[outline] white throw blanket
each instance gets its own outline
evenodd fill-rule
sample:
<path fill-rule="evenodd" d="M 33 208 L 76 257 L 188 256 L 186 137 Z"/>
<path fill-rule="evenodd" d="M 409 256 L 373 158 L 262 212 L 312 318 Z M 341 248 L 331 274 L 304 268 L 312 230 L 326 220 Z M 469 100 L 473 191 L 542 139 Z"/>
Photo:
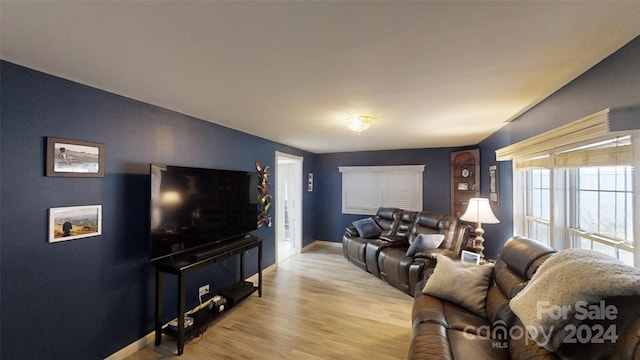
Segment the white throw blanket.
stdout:
<path fill-rule="evenodd" d="M 568 333 L 565 328 L 566 324 L 576 324 L 581 320 L 585 305 L 598 303 L 603 299 L 610 296 L 640 295 L 640 269 L 625 265 L 609 256 L 597 252 L 580 249 L 567 249 L 550 256 L 540 267 L 526 287 L 510 301 L 510 307 L 523 323 L 531 337 L 541 346 L 551 351 L 556 351 L 562 344 Z"/>

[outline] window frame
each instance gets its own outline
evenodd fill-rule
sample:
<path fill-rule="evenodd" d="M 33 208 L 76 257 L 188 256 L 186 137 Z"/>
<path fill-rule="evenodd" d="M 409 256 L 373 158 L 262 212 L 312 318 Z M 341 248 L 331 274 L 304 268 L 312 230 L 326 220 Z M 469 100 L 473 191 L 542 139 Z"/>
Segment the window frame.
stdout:
<path fill-rule="evenodd" d="M 552 179 L 551 172 L 549 169 L 537 167 L 532 167 L 523 171 L 523 187 L 524 191 L 523 206 L 523 235 L 533 238 L 539 238 L 532 235 L 532 230 L 529 223 L 533 223 L 547 227 L 547 238 L 543 242 L 550 245 L 552 244 L 551 223 L 551 205 L 548 210 L 549 214 L 549 218 L 545 218 L 541 216 L 536 216 L 533 207 L 534 200 L 533 195 L 534 186 L 533 173 L 536 169 L 545 169 L 549 171 L 549 188 L 543 188 L 549 190 L 549 204 L 551 204 L 551 183 Z M 541 186 L 539 190 L 543 189 Z"/>

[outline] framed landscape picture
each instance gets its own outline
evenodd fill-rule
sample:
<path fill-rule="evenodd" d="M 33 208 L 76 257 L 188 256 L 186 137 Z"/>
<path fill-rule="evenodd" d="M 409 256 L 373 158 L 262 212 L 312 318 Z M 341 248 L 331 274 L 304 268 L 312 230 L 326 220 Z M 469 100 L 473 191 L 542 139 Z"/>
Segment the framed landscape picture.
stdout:
<path fill-rule="evenodd" d="M 481 258 L 480 254 L 479 254 L 464 250 L 462 250 L 461 256 L 461 260 L 466 263 L 479 264 L 481 259 Z"/>
<path fill-rule="evenodd" d="M 78 239 L 88 237 L 97 236 L 102 234 L 102 205 L 88 205 L 86 206 L 76 206 L 52 208 L 49 209 L 49 243 Z"/>
<path fill-rule="evenodd" d="M 46 176 L 77 177 L 104 177 L 105 157 L 105 145 L 100 143 L 51 137 L 47 137 L 46 166 Z"/>
<path fill-rule="evenodd" d="M 490 191 L 489 196 L 489 200 L 494 203 L 499 204 L 499 177 L 498 168 L 497 164 L 493 164 L 489 166 L 489 187 Z"/>

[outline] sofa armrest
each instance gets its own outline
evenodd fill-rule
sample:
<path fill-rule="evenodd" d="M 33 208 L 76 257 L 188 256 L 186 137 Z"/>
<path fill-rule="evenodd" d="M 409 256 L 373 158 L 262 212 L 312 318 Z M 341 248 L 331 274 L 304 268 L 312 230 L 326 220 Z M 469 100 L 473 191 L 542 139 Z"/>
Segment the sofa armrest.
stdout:
<path fill-rule="evenodd" d="M 384 236 L 380 237 L 380 241 L 381 240 L 388 243 L 395 244 L 402 244 L 407 242 L 407 240 L 406 238 L 402 236 L 392 235 L 386 235 L 388 236 Z"/>
<path fill-rule="evenodd" d="M 619 354 L 621 359 L 636 359 L 640 358 L 640 318 L 637 318 L 629 327 L 623 330 L 618 339 L 618 344 L 616 348 L 615 354 Z"/>
<path fill-rule="evenodd" d="M 345 235 L 348 235 L 354 237 L 358 237 L 359 235 L 355 227 L 353 226 L 349 226 L 345 228 Z"/>
<path fill-rule="evenodd" d="M 446 256 L 452 259 L 456 259 L 458 257 L 457 256 L 453 251 L 449 249 L 444 249 L 438 248 L 436 249 L 423 250 L 421 251 L 416 253 L 414 257 L 417 259 L 418 258 L 428 259 L 432 260 L 436 260 L 438 254 Z"/>

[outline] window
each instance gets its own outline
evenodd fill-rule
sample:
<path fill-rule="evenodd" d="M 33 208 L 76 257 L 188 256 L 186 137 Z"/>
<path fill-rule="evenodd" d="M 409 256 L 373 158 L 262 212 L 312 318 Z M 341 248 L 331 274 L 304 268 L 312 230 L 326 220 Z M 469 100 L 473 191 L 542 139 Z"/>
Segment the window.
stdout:
<path fill-rule="evenodd" d="M 556 160 L 559 170 L 565 174 L 568 197 L 566 201 L 569 216 L 566 221 L 569 246 L 583 248 L 602 252 L 619 259 L 628 264 L 634 264 L 633 215 L 633 167 L 631 163 L 631 136 L 620 136 L 614 138 L 594 142 L 557 153 Z"/>
<path fill-rule="evenodd" d="M 525 187 L 526 191 L 525 231 L 526 236 L 543 242 L 551 245 L 549 228 L 550 224 L 550 173 L 549 169 L 539 168 L 534 168 L 526 171 L 525 175 L 526 179 L 526 183 Z"/>
<path fill-rule="evenodd" d="M 577 179 L 575 186 L 576 196 L 577 227 L 589 232 L 602 234 L 613 239 L 618 239 L 624 242 L 632 243 L 632 196 L 631 183 L 632 168 L 628 166 L 613 166 L 609 167 L 594 167 L 580 168 L 575 171 Z"/>
<path fill-rule="evenodd" d="M 342 213 L 349 214 L 355 214 L 374 215 L 379 207 L 395 207 L 415 211 L 422 211 L 424 165 L 409 165 L 407 166 L 342 166 L 338 168 L 342 175 Z"/>
<path fill-rule="evenodd" d="M 571 247 L 588 249 L 605 253 L 627 264 L 640 266 L 640 244 L 633 239 L 639 225 L 634 212 L 638 205 L 638 185 L 640 177 L 635 171 L 640 157 L 640 134 L 636 131 L 614 132 L 609 131 L 616 126 L 616 119 L 605 111 L 577 121 L 557 129 L 496 151 L 499 160 L 514 160 L 514 234 L 520 234 L 546 243 L 559 249 Z"/>
<path fill-rule="evenodd" d="M 571 238 L 571 246 L 599 251 L 617 258 L 628 264 L 633 264 L 633 193 L 632 188 L 633 170 L 632 166 L 604 166 L 600 167 L 583 167 L 573 170 L 571 178 L 576 180 L 570 185 L 574 192 L 574 204 L 575 219 L 569 230 Z"/>

